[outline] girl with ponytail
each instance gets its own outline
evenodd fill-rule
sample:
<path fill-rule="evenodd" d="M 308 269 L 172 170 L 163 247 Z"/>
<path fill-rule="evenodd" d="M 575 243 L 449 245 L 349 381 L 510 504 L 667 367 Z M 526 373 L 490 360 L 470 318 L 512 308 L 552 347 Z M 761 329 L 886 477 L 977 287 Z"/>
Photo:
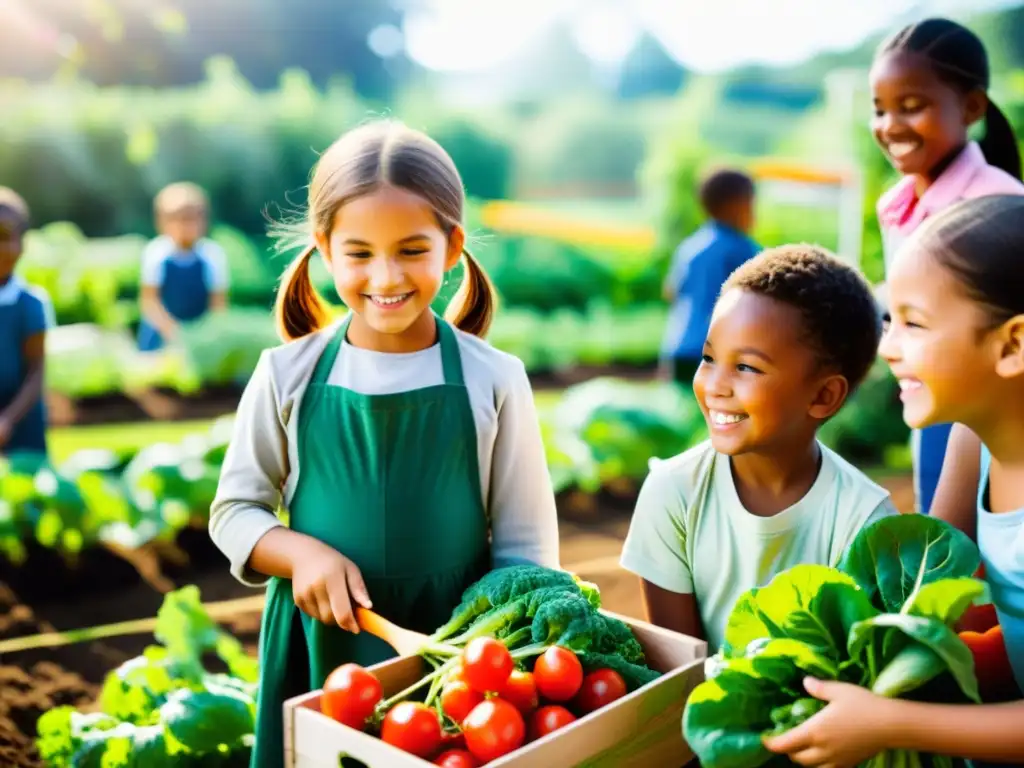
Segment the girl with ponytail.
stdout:
<path fill-rule="evenodd" d="M 1005 115 L 988 96 L 990 73 L 988 57 L 982 41 L 970 30 L 949 19 L 931 18 L 905 27 L 881 44 L 869 74 L 874 106 L 872 131 L 883 152 L 904 178 L 880 198 L 878 208 L 887 271 L 899 247 L 923 222 L 960 200 L 998 194 L 1024 195 L 1017 139 Z M 919 512 L 931 513 L 952 425 L 939 424 L 913 432 L 915 484 Z M 961 467 L 976 467 L 979 448 L 977 440 L 960 426 L 953 431 L 957 452 L 965 451 Z M 984 122 L 984 135 L 978 143 L 968 139 L 969 128 Z M 933 506 L 938 514 L 944 505 L 945 488 Z"/>
<path fill-rule="evenodd" d="M 466 587 L 492 568 L 517 563 L 559 567 L 556 509 L 531 389 L 522 362 L 483 341 L 494 313 L 494 290 L 484 271 L 465 247 L 463 183 L 449 155 L 432 139 L 393 121 L 375 121 L 345 134 L 320 157 L 309 187 L 308 216 L 300 233 L 306 245 L 284 273 L 274 313 L 284 345 L 265 351 L 241 401 L 210 519 L 211 536 L 242 583 L 268 588 L 260 641 L 262 662 L 253 768 L 279 767 L 283 756 L 282 704 L 285 699 L 322 686 L 329 673 L 345 662 L 369 666 L 394 655 L 390 647 L 358 630 L 354 609 L 370 607 L 398 625 L 429 634 L 448 619 Z M 337 321 L 309 278 L 312 258 L 322 258 L 349 313 Z M 465 279 L 443 319 L 430 310 L 445 277 L 462 260 Z M 289 511 L 288 527 L 276 516 L 278 508 Z"/>

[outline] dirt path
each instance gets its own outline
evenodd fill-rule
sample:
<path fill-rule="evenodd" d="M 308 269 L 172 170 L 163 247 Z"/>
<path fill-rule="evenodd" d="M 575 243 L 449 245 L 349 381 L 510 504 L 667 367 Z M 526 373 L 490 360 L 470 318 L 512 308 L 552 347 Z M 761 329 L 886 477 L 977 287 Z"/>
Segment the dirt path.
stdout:
<path fill-rule="evenodd" d="M 0 657 L 0 766 L 7 768 L 44 768 L 34 751 L 35 725 L 40 714 L 64 703 L 84 708 L 95 702 L 105 673 L 141 652 L 153 639 L 149 636 L 128 636 L 52 649 L 27 651 Z M 37 600 L 23 600 L 8 584 L 0 582 L 0 640 L 55 630 L 66 630 L 155 616 L 163 597 L 145 583 L 125 584 L 120 578 L 101 593 L 89 590 L 93 582 L 63 583 L 60 590 L 41 589 L 25 574 L 18 580 L 26 593 L 37 592 Z M 568 498 L 560 499 L 560 524 L 563 566 L 599 586 L 607 609 L 639 618 L 642 612 L 638 580 L 618 567 L 618 557 L 630 520 L 631 498 L 602 497 L 595 505 Z M 197 584 L 205 601 L 220 601 L 254 594 L 229 576 L 225 562 L 202 532 L 188 532 L 182 544 L 192 559 L 191 567 L 167 571 L 177 585 Z M 235 616 L 225 624 L 255 654 L 260 615 L 249 613 Z M 884 481 L 903 512 L 913 506 L 907 478 L 895 477 Z M 35 571 L 38 579 L 46 572 Z"/>

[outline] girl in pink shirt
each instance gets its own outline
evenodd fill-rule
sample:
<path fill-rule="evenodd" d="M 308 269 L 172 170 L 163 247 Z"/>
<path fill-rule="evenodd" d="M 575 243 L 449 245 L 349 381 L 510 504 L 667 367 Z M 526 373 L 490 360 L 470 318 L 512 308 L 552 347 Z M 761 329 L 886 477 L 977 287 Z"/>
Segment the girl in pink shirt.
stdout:
<path fill-rule="evenodd" d="M 886 156 L 904 178 L 880 198 L 877 208 L 882 233 L 886 268 L 902 243 L 923 222 L 959 200 L 997 194 L 1024 194 L 1017 140 L 1005 115 L 987 96 L 990 79 L 988 56 L 980 39 L 968 29 L 948 19 L 932 18 L 906 27 L 881 44 L 870 73 L 874 105 L 873 133 Z M 915 486 L 919 512 L 929 513 L 942 465 L 951 425 L 943 424 L 913 431 Z M 978 144 L 969 140 L 968 129 L 984 119 L 985 136 Z"/>

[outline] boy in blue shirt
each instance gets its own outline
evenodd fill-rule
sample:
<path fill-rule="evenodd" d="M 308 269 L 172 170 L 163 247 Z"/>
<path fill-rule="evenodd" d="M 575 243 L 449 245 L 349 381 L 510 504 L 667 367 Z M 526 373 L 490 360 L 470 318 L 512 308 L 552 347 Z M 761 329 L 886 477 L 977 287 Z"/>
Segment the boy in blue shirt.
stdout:
<path fill-rule="evenodd" d="M 677 383 L 690 386 L 699 365 L 713 310 L 723 284 L 731 273 L 759 252 L 761 247 L 748 236 L 753 226 L 755 191 L 753 180 L 741 171 L 726 169 L 711 173 L 702 183 L 699 192 L 701 205 L 709 220 L 676 249 L 664 287 L 665 298 L 672 303 L 662 349 L 662 358 L 670 364 L 672 377 Z"/>
<path fill-rule="evenodd" d="M 41 289 L 27 284 L 12 273 L 23 251 L 23 239 L 29 223 L 29 210 L 24 200 L 12 190 L 0 186 L 0 454 L 19 452 L 46 454 L 46 416 L 44 402 L 44 368 L 46 331 L 54 324 L 52 307 L 47 296 Z"/>
<path fill-rule="evenodd" d="M 229 279 L 226 256 L 220 247 L 205 237 L 208 224 L 209 206 L 206 194 L 197 185 L 182 182 L 168 185 L 156 197 L 154 205 L 159 236 L 149 243 L 143 254 L 141 274 L 141 323 L 138 340 L 140 351 L 155 351 L 176 338 L 180 324 L 197 320 L 209 311 L 224 310 Z"/>

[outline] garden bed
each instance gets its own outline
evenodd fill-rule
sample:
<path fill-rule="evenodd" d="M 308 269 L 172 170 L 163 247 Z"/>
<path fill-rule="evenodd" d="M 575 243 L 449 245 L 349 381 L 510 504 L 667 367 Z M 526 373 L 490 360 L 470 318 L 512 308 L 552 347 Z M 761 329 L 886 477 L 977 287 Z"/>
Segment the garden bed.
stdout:
<path fill-rule="evenodd" d="M 0 657 L 0 765 L 12 768 L 44 768 L 34 749 L 36 720 L 47 710 L 66 703 L 82 709 L 95 702 L 105 673 L 142 652 L 153 640 L 151 635 L 139 634 L 7 654 Z M 24 566 L 18 584 L 35 597 L 31 599 L 0 582 L 0 640 L 37 634 L 107 624 L 155 616 L 164 596 L 135 577 L 134 582 L 91 582 L 59 563 L 45 565 L 38 559 L 39 569 L 52 566 L 64 568 L 63 576 Z M 584 512 L 570 511 L 568 496 L 561 496 L 559 506 L 564 510 L 562 530 L 562 560 L 569 564 L 578 562 L 595 571 L 580 574 L 598 583 L 609 609 L 637 615 L 639 593 L 634 579 L 615 568 L 615 557 L 628 523 L 628 505 L 609 498 Z M 205 602 L 224 601 L 255 594 L 230 576 L 224 558 L 213 546 L 203 530 L 184 530 L 178 544 L 189 557 L 188 567 L 167 566 L 165 573 L 177 585 L 196 584 Z M 223 622 L 226 628 L 256 654 L 260 614 L 244 610 Z M 67 592 L 38 582 L 49 581 L 52 574 L 55 583 L 73 587 Z"/>
<path fill-rule="evenodd" d="M 51 404 L 51 419 L 56 426 L 109 424 L 147 421 L 153 418 L 138 400 L 121 393 L 79 399 L 70 403 L 70 408 L 63 404 Z M 175 410 L 162 421 L 189 421 L 215 418 L 236 411 L 243 389 L 236 386 L 206 387 L 201 394 L 184 396 L 169 389 L 154 390 Z M 619 364 L 604 366 L 575 366 L 567 369 L 530 372 L 530 379 L 535 391 L 557 390 L 595 378 L 605 376 L 634 381 L 651 380 L 657 373 L 656 365 L 636 366 Z"/>

